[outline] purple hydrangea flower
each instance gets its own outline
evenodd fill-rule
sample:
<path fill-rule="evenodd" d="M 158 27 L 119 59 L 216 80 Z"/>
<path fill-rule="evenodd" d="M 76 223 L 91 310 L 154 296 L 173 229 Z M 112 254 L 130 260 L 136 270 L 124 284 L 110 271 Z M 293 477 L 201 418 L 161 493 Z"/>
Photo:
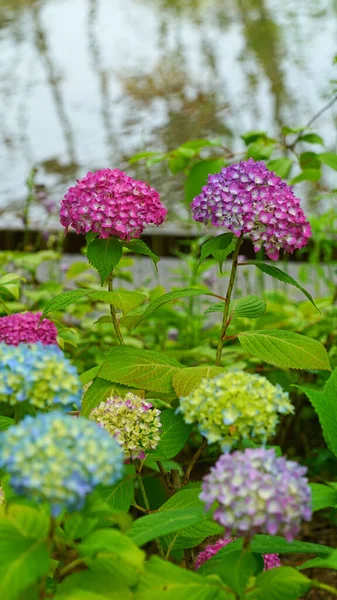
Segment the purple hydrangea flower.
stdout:
<path fill-rule="evenodd" d="M 202 189 L 201 194 L 196 197 L 191 204 L 194 220 L 203 223 L 210 221 L 216 226 L 222 226 L 232 232 L 238 237 L 243 234 L 249 234 L 254 244 L 254 248 L 257 253 L 263 246 L 268 256 L 273 260 L 277 260 L 281 248 L 290 253 L 296 249 L 305 246 L 311 234 L 311 228 L 300 205 L 300 200 L 296 198 L 291 187 L 273 172 L 269 171 L 262 161 L 257 162 L 251 159 L 223 168 L 219 174 L 209 175 L 207 184 Z"/>
<path fill-rule="evenodd" d="M 40 322 L 41 312 L 34 313 L 30 312 L 19 313 L 6 316 L 0 318 L 0 341 L 8 345 L 16 346 L 20 343 L 35 343 L 40 342 L 45 345 L 57 344 L 57 329 L 53 322 L 48 319 L 44 319 Z"/>
<path fill-rule="evenodd" d="M 128 240 L 139 237 L 147 224 L 154 224 L 158 226 L 164 222 L 167 211 L 160 201 L 159 193 L 145 182 L 134 180 L 123 172 L 117 169 L 103 169 L 94 173 L 90 172 L 73 187 L 69 188 L 61 203 L 60 220 L 62 225 L 67 228 L 71 225 L 78 234 L 85 234 L 90 231 L 97 233 L 99 238 L 106 238 L 116 236 L 124 240 Z"/>
<path fill-rule="evenodd" d="M 204 550 L 199 553 L 195 562 L 195 567 L 197 571 L 205 562 L 209 560 L 215 555 L 219 552 L 219 550 L 233 541 L 233 538 L 226 538 L 218 540 L 213 544 L 207 546 Z M 263 554 L 264 566 L 265 571 L 273 568 L 281 566 L 281 563 L 278 554 Z"/>
<path fill-rule="evenodd" d="M 307 469 L 295 462 L 287 460 L 283 457 L 277 457 L 273 449 L 258 448 L 222 455 L 208 475 L 204 477 L 200 498 L 204 501 L 208 510 L 216 501 L 216 509 L 214 513 L 214 519 L 225 528 L 225 536 L 236 535 L 240 537 L 245 537 L 260 533 L 272 535 L 278 534 L 284 536 L 288 541 L 292 541 L 297 534 L 302 520 L 311 520 L 311 493 L 305 473 Z"/>

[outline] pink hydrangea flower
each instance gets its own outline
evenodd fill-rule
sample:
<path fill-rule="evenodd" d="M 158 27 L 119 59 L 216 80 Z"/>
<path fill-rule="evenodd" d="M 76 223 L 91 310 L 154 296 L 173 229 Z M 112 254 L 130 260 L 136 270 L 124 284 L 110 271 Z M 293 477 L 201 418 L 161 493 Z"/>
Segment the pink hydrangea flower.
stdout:
<path fill-rule="evenodd" d="M 213 544 L 207 546 L 204 550 L 200 552 L 195 562 L 195 567 L 197 571 L 203 564 L 214 556 L 222 548 L 232 542 L 236 538 L 225 538 L 219 540 Z M 263 554 L 264 566 L 265 571 L 276 567 L 280 567 L 281 563 L 278 554 Z"/>
<path fill-rule="evenodd" d="M 243 234 L 249 234 L 254 244 L 255 253 L 264 247 L 268 256 L 273 260 L 277 260 L 281 248 L 290 253 L 306 245 L 311 234 L 311 228 L 300 205 L 300 200 L 296 198 L 291 187 L 273 172 L 269 171 L 263 162 L 255 162 L 251 157 L 249 160 L 234 164 L 222 169 L 220 173 L 213 175 L 209 175 L 207 184 L 202 188 L 201 194 L 196 197 L 191 204 L 194 220 L 203 223 L 210 221 L 213 225 L 224 227 L 233 233 L 238 237 Z"/>
<path fill-rule="evenodd" d="M 134 180 L 123 172 L 117 169 L 103 169 L 94 173 L 90 172 L 74 186 L 69 189 L 61 203 L 60 222 L 66 228 L 72 226 L 78 234 L 85 234 L 91 232 L 98 233 L 98 237 L 103 239 L 113 236 L 117 236 L 121 239 L 128 241 L 132 238 L 138 238 L 144 230 L 146 224 L 154 224 L 158 226 L 164 222 L 167 211 L 160 201 L 160 197 L 156 190 L 143 181 Z"/>
<path fill-rule="evenodd" d="M 33 343 L 40 342 L 45 345 L 57 344 L 57 338 L 58 332 L 56 327 L 53 322 L 48 319 L 44 319 L 40 322 L 41 312 L 34 313 L 30 312 L 19 313 L 6 316 L 0 318 L 0 342 L 10 345 L 17 346 L 20 342 L 29 343 Z"/>

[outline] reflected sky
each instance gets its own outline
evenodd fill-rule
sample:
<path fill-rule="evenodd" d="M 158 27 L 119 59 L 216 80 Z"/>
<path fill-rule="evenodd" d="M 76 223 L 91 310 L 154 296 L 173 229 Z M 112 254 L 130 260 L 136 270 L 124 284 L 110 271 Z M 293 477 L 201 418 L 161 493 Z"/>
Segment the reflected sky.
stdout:
<path fill-rule="evenodd" d="M 41 164 L 38 181 L 46 184 L 55 198 L 60 198 L 75 177 L 102 167 L 127 167 L 127 158 L 138 151 L 171 149 L 190 138 L 222 135 L 233 149 L 240 147 L 239 135 L 250 129 L 264 129 L 275 135 L 282 124 L 303 125 L 331 96 L 331 79 L 337 78 L 333 58 L 337 53 L 337 0 L 224 0 L 57 0 L 0 0 L 0 205 L 14 212 L 22 203 L 26 193 L 25 180 L 31 167 Z M 317 128 L 331 149 L 336 149 L 336 109 L 331 109 L 319 120 Z M 162 172 L 152 175 L 152 182 L 164 194 L 164 200 L 179 199 L 179 186 L 163 181 Z M 1 224 L 16 225 L 13 216 L 8 220 L 2 215 Z M 39 208 L 34 215 L 39 220 Z"/>

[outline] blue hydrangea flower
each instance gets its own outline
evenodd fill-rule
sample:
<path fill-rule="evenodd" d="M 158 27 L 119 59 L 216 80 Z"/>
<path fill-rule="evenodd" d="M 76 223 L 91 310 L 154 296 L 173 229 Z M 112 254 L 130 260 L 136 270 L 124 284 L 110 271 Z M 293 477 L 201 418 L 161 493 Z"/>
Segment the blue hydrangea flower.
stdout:
<path fill-rule="evenodd" d="M 73 405 L 79 407 L 81 399 L 81 385 L 76 368 L 70 362 L 56 345 L 44 345 L 40 342 L 34 344 L 21 343 L 16 346 L 10 346 L 0 342 L 0 402 L 6 402 L 12 406 L 25 401 L 39 409 L 43 409 L 50 405 L 58 407 L 65 406 L 69 408 Z"/>
<path fill-rule="evenodd" d="M 39 413 L 37 417 L 26 416 L 21 422 L 5 431 L 0 438 L 0 468 L 11 476 L 10 483 L 16 494 L 39 502 L 50 502 L 52 509 L 52 513 L 55 517 L 63 510 L 72 511 L 82 509 L 86 496 L 99 484 L 110 486 L 123 476 L 123 452 L 118 442 L 95 422 L 81 417 L 76 418 L 56 411 L 48 413 Z"/>

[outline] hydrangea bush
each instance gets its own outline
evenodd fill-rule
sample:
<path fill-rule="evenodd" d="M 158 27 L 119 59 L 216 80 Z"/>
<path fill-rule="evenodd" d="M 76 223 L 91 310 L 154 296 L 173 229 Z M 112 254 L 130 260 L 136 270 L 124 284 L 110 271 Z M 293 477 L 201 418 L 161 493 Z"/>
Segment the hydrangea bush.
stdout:
<path fill-rule="evenodd" d="M 335 565 L 332 548 L 306 541 L 303 524 L 309 521 L 314 510 L 336 504 L 335 484 L 309 483 L 307 468 L 282 455 L 289 417 L 297 403 L 296 394 L 306 392 L 319 416 L 331 454 L 337 454 L 334 440 L 337 379 L 324 344 L 298 332 L 293 325 L 289 330 L 270 329 L 270 320 L 262 321 L 268 297 L 243 296 L 236 286 L 237 268 L 252 264 L 273 278 L 297 287 L 316 310 L 313 297 L 286 272 L 266 262 L 241 259 L 244 234 L 274 261 L 282 248 L 288 253 L 306 246 L 311 228 L 291 187 L 263 163 L 247 157 L 211 175 L 192 203 L 192 219 L 224 228 L 219 235 L 206 237 L 209 230 L 201 228 L 202 242 L 192 245 L 192 255 L 180 259 L 191 270 L 189 285 L 164 294 L 161 287 L 131 291 L 116 287 L 117 282 L 128 278 L 122 268 L 124 253 L 132 252 L 151 258 L 156 266 L 160 258 L 139 237 L 147 224 L 161 225 L 167 213 L 156 190 L 143 181 L 136 181 L 116 168 L 89 173 L 69 189 L 61 203 L 60 224 L 86 236 L 86 253 L 89 263 L 99 273 L 101 288 L 92 271 L 76 290 L 67 290 L 47 301 L 36 298 L 44 311 L 0 318 L 0 463 L 1 474 L 0 563 L 0 597 L 9 600 L 95 597 L 100 598 L 190 598 L 232 600 L 297 600 L 316 587 L 337 596 L 337 588 L 303 574 L 308 567 Z M 223 261 L 231 255 L 224 295 L 215 294 L 207 277 L 198 286 L 198 273 L 218 261 L 223 276 Z M 52 313 L 72 327 L 58 338 L 66 355 L 56 345 L 56 328 L 47 318 Z M 206 317 L 211 312 L 213 321 L 205 322 L 195 308 L 206 309 L 199 297 L 208 298 Z M 299 554 L 300 571 L 286 565 L 291 552 Z M 68 272 L 69 279 L 87 271 L 84 263 Z M 313 562 L 302 558 L 307 552 L 316 557 Z M 220 328 L 215 325 L 218 311 L 222 314 Z M 78 378 L 75 364 L 83 365 Z M 289 323 L 279 315 L 276 322 Z"/>

